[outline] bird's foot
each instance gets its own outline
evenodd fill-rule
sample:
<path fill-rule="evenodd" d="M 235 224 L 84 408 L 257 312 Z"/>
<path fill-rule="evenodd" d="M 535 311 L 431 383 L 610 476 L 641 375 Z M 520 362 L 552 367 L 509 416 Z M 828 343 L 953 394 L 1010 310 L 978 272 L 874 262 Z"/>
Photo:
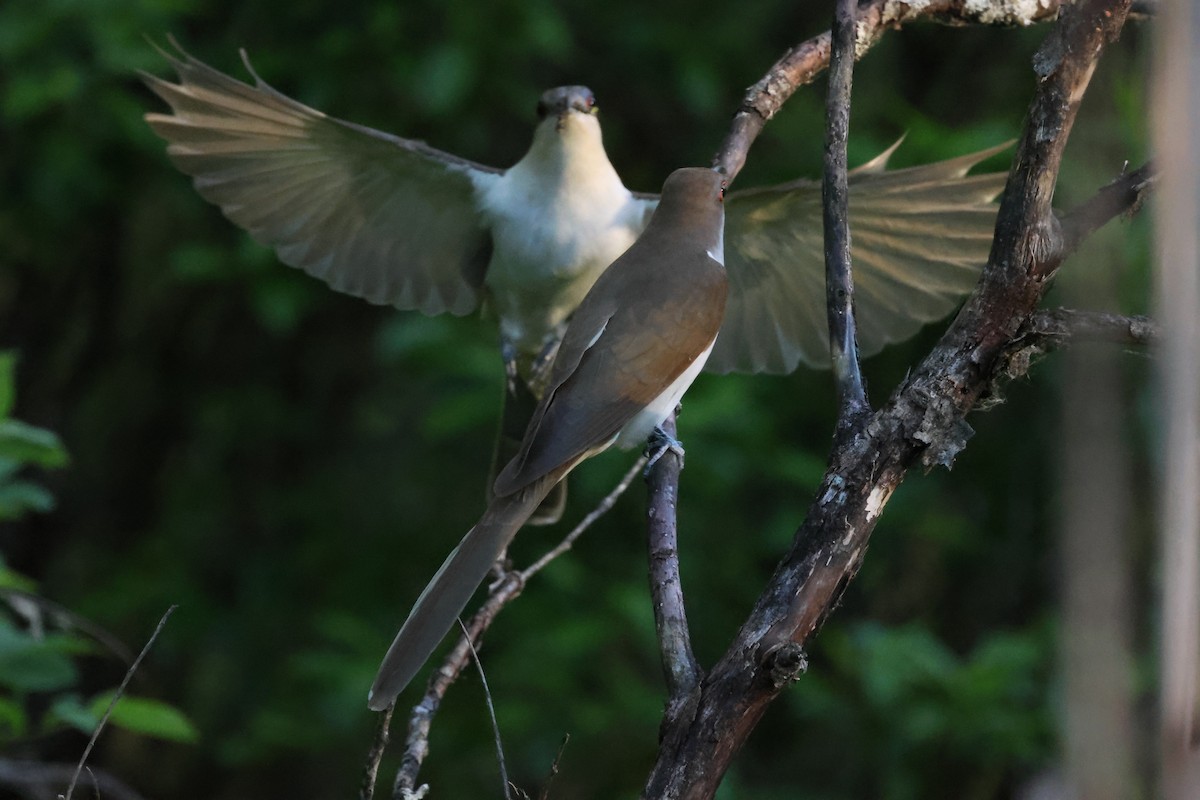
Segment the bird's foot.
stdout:
<path fill-rule="evenodd" d="M 672 452 L 678 460 L 680 469 L 683 469 L 685 452 L 681 441 L 666 433 L 660 426 L 656 426 L 648 438 L 645 453 L 648 458 L 644 473 L 647 477 L 650 471 L 666 452 Z"/>

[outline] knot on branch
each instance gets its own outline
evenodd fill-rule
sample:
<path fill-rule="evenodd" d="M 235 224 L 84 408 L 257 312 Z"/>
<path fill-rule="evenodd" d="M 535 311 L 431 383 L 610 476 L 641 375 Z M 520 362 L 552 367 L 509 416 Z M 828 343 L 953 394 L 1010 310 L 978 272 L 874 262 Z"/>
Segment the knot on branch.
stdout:
<path fill-rule="evenodd" d="M 912 386 L 910 393 L 910 402 L 919 410 L 920 419 L 910 438 L 921 445 L 920 461 L 926 470 L 939 466 L 950 469 L 958 452 L 965 448 L 967 442 L 974 434 L 973 428 L 967 423 L 954 399 L 965 392 L 967 388 L 951 382 L 944 392 L 938 393 L 922 387 Z"/>
<path fill-rule="evenodd" d="M 1048 210 L 1038 221 L 1031 231 L 1029 242 L 1029 262 L 1032 276 L 1040 281 L 1044 281 L 1052 277 L 1064 260 L 1068 252 L 1066 245 L 1062 224 L 1053 211 Z"/>
<path fill-rule="evenodd" d="M 790 683 L 799 680 L 800 676 L 807 670 L 808 664 L 807 657 L 801 645 L 793 642 L 785 642 L 772 647 L 763 655 L 762 664 L 774 689 L 778 690 Z"/>

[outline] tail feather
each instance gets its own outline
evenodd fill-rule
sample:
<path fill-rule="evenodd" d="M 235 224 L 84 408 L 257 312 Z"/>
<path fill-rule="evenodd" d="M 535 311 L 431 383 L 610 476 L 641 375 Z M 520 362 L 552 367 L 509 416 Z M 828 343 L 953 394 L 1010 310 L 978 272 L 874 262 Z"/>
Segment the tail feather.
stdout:
<path fill-rule="evenodd" d="M 368 698 L 368 707 L 377 711 L 386 709 L 418 672 L 451 627 L 494 563 L 539 504 L 573 465 L 568 464 L 512 495 L 494 498 L 478 522 L 451 553 L 419 597 L 384 658 Z"/>
<path fill-rule="evenodd" d="M 489 504 L 495 497 L 493 485 L 500 472 L 510 460 L 520 453 L 523 438 L 538 402 L 537 397 L 522 378 L 506 384 L 502 401 L 501 419 L 487 480 L 487 500 Z M 567 480 L 562 480 L 551 489 L 538 508 L 534 510 L 526 524 L 534 526 L 545 526 L 557 523 L 564 513 L 567 496 Z"/>

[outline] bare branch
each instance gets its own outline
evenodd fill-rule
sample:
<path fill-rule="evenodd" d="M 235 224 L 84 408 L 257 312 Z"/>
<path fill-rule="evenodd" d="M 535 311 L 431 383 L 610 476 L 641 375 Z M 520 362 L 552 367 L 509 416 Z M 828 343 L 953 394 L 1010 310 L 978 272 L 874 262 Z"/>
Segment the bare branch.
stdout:
<path fill-rule="evenodd" d="M 668 453 L 652 467 L 647 478 L 648 488 L 647 530 L 648 534 L 650 590 L 668 697 L 663 724 L 678 717 L 685 703 L 700 679 L 702 672 L 692 649 L 681 584 L 678 556 L 677 521 L 677 503 L 679 475 L 682 467 L 678 458 Z M 675 417 L 673 413 L 663 424 L 663 429 L 670 438 L 676 435 Z"/>
<path fill-rule="evenodd" d="M 505 800 L 511 800 L 511 791 L 512 785 L 509 780 L 502 740 L 491 694 L 484 669 L 466 626 L 458 619 L 458 623 L 470 653 L 471 659 L 475 665 L 480 677 L 489 716 L 492 727 L 503 792 Z"/>
<path fill-rule="evenodd" d="M 127 670 L 123 679 L 114 694 L 112 699 L 95 728 L 81 757 L 65 794 L 65 800 L 70 800 L 79 777 L 94 746 L 118 702 L 119 702 L 142 661 L 154 644 L 169 618 L 178 606 L 172 604 L 162 616 L 155 629 L 137 657 Z"/>
<path fill-rule="evenodd" d="M 377 780 L 378 770 L 383 756 L 389 742 L 389 732 L 390 724 L 395 708 L 394 703 L 378 716 L 375 737 L 364 767 L 363 776 L 360 786 L 360 800 L 372 800 Z"/>
<path fill-rule="evenodd" d="M 1083 0 L 1066 7 L 1035 57 L 1036 90 L 1001 205 L 992 253 L 978 288 L 940 342 L 880 410 L 869 416 L 860 434 L 841 443 L 830 456 L 830 466 L 794 542 L 729 649 L 698 688 L 695 715 L 663 731 L 658 760 L 642 793 L 645 798 L 711 799 L 729 763 L 781 688 L 791 665 L 802 666 L 801 647 L 813 635 L 859 567 L 867 543 L 884 506 L 911 465 L 948 465 L 972 433 L 964 418 L 990 384 L 1007 345 L 1035 309 L 1063 255 L 1061 233 L 1049 206 L 1063 151 L 1079 106 L 1104 45 L 1119 35 L 1130 0 Z"/>
<path fill-rule="evenodd" d="M 732 121 L 730 130 L 713 160 L 713 166 L 723 171 L 731 184 L 743 166 L 750 147 L 765 125 L 800 86 L 810 83 L 829 65 L 831 33 L 827 31 L 788 50 L 759 81 L 748 89 Z M 927 20 L 956 25 L 968 24 L 1022 26 L 1053 19 L 1059 11 L 1060 0 L 1045 0 L 1033 4 L 998 0 L 983 2 L 968 0 L 932 0 L 920 3 L 902 0 L 868 0 L 859 5 L 857 13 L 855 59 L 860 58 L 881 39 L 885 32 L 913 21 Z"/>
<path fill-rule="evenodd" d="M 76 772 L 77 766 L 73 764 L 60 764 L 4 759 L 0 759 L 0 786 L 9 787 L 14 793 L 27 797 L 46 798 L 61 797 L 56 789 L 72 779 Z M 110 800 L 143 800 L 143 796 L 119 779 L 103 771 L 87 768 L 88 777 L 82 782 Z"/>
<path fill-rule="evenodd" d="M 469 661 L 473 645 L 479 642 L 500 611 L 520 594 L 526 582 L 558 557 L 570 550 L 576 540 L 598 519 L 611 508 L 645 466 L 646 460 L 643 456 L 637 460 L 608 495 L 590 512 L 553 548 L 524 570 L 506 570 L 492 587 L 488 598 L 466 624 L 467 635 L 460 638 L 430 678 L 425 694 L 410 714 L 404 752 L 393 790 L 393 800 L 408 800 L 418 793 L 417 777 L 421 766 L 428 753 L 428 739 L 430 727 L 445 694 Z"/>
<path fill-rule="evenodd" d="M 853 297 L 854 291 L 851 260 L 851 234 L 848 221 L 848 173 L 847 158 L 855 35 L 854 0 L 838 0 L 836 7 L 828 94 L 822 189 L 827 312 L 831 362 L 838 395 L 837 438 L 849 435 L 865 413 L 869 412 L 857 351 Z"/>
<path fill-rule="evenodd" d="M 1143 347 L 1155 344 L 1161 336 L 1159 328 L 1150 318 L 1143 316 L 1126 316 L 1105 312 L 1060 308 L 1035 312 L 1014 337 L 1000 357 L 994 372 L 996 378 L 1010 380 L 1026 375 L 1032 365 L 1043 355 L 1071 344 L 1084 341 Z"/>
<path fill-rule="evenodd" d="M 1156 172 L 1152 164 L 1148 162 L 1135 171 L 1124 173 L 1098 192 L 1090 199 L 1061 217 L 1061 223 L 1064 252 L 1068 254 L 1075 251 L 1085 238 L 1103 226 L 1113 218 L 1122 214 L 1133 214 L 1139 211 L 1146 197 L 1156 180 Z"/>

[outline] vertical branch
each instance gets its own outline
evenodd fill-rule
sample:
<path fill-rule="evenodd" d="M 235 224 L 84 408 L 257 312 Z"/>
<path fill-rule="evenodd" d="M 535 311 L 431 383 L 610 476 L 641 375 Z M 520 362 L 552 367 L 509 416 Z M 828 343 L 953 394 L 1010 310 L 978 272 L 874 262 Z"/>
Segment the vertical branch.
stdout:
<path fill-rule="evenodd" d="M 1161 490 L 1162 583 L 1161 736 L 1162 796 L 1168 800 L 1200 797 L 1200 747 L 1196 705 L 1200 632 L 1200 513 L 1196 493 L 1200 478 L 1200 278 L 1197 274 L 1200 246 L 1195 225 L 1200 212 L 1200 185 L 1195 148 L 1199 133 L 1200 101 L 1195 88 L 1200 78 L 1200 16 L 1192 0 L 1164 0 L 1155 50 L 1154 136 L 1158 158 L 1171 169 L 1164 170 L 1157 212 L 1158 305 L 1165 336 L 1160 367 L 1164 453 L 1164 478 Z"/>
<path fill-rule="evenodd" d="M 699 679 L 700 669 L 692 650 L 680 579 L 677 536 L 677 502 L 681 461 L 668 451 L 655 464 L 648 476 L 649 487 L 647 516 L 650 588 L 662 663 L 668 691 L 668 700 L 664 724 L 670 724 L 687 695 L 693 691 Z M 663 431 L 672 438 L 676 435 L 675 418 L 673 413 L 662 425 Z"/>
<path fill-rule="evenodd" d="M 858 360 L 853 302 L 853 287 L 848 206 L 847 146 L 854 51 L 854 0 L 837 0 L 832 35 L 822 189 L 826 278 L 826 295 L 831 361 L 838 397 L 838 436 L 844 435 L 868 408 Z"/>

